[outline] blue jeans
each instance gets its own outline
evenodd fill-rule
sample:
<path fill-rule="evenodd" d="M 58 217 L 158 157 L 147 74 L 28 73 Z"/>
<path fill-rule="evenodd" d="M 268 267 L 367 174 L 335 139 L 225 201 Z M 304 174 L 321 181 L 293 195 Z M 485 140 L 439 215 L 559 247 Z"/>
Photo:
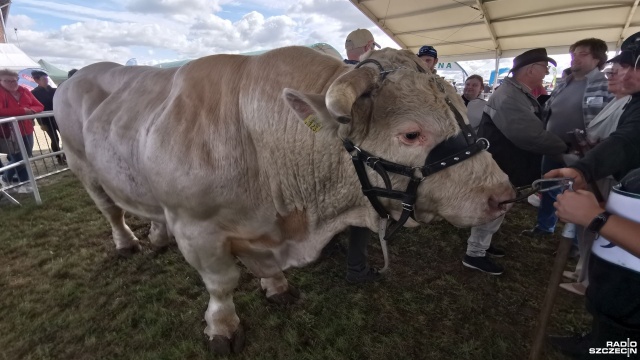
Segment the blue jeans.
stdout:
<path fill-rule="evenodd" d="M 28 174 L 25 166 L 23 165 L 18 167 L 7 170 L 3 176 L 7 182 L 12 182 L 15 175 L 17 175 L 19 182 L 28 181 Z M 28 156 L 31 157 L 34 143 L 33 134 L 22 136 Z M 9 161 L 7 165 L 13 164 L 23 160 L 22 155 L 20 152 L 12 154 L 8 154 L 7 157 Z"/>
<path fill-rule="evenodd" d="M 555 213 L 555 209 L 553 205 L 556 200 L 556 198 L 562 191 L 561 189 L 557 189 L 542 193 L 540 205 L 538 209 L 537 222 L 536 227 L 541 230 L 552 233 L 554 232 L 558 219 Z M 542 161 L 542 173 L 543 175 L 549 171 L 565 167 L 563 163 L 558 162 L 547 156 L 543 156 Z"/>

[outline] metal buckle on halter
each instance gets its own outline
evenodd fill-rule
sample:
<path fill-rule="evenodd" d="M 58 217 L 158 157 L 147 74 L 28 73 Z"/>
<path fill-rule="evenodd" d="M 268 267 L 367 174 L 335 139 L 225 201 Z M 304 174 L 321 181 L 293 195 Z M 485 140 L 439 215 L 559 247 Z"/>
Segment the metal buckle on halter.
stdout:
<path fill-rule="evenodd" d="M 539 192 L 548 192 L 554 190 L 560 189 L 565 190 L 573 190 L 574 179 L 569 177 L 563 177 L 561 178 L 539 179 L 534 181 L 531 186 L 531 187 Z M 545 183 L 557 183 L 556 185 L 552 185 L 547 187 L 541 187 Z"/>
<path fill-rule="evenodd" d="M 371 156 L 369 157 L 367 157 L 365 161 L 369 167 L 374 168 L 375 168 L 375 166 L 380 160 L 380 158 L 379 157 Z M 373 159 L 375 161 L 371 162 L 369 161 Z"/>

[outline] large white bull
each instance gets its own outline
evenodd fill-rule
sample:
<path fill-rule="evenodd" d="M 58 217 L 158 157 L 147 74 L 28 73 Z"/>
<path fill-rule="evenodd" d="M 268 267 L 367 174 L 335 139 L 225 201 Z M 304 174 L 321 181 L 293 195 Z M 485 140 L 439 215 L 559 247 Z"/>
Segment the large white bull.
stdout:
<path fill-rule="evenodd" d="M 124 253 L 139 247 L 137 239 L 124 222 L 125 210 L 152 221 L 150 240 L 155 247 L 167 246 L 170 230 L 186 260 L 199 271 L 210 295 L 205 331 L 214 352 L 240 351 L 243 336 L 232 298 L 239 277 L 234 258 L 238 257 L 258 277 L 267 296 L 285 298 L 292 292 L 282 271 L 292 266 L 301 266 L 314 260 L 332 237 L 350 225 L 365 226 L 377 231 L 379 216 L 363 193 L 349 154 L 341 142 L 347 138 L 361 149 L 393 163 L 414 167 L 417 178 L 432 148 L 461 131 L 453 112 L 464 112 L 464 106 L 454 89 L 436 76 L 424 73 L 415 56 L 407 51 L 384 49 L 367 55 L 374 60 L 356 69 L 306 47 L 281 48 L 256 57 L 219 55 L 202 58 L 177 69 L 121 66 L 113 63 L 99 63 L 80 70 L 60 87 L 54 99 L 54 111 L 61 131 L 70 168 L 76 174 L 111 225 L 117 250 Z M 507 178 L 485 150 L 426 178 L 418 185 L 414 215 L 406 224 L 411 227 L 441 217 L 460 227 L 482 224 L 503 214 L 507 210 L 498 203 L 514 195 Z M 403 208 L 399 201 L 381 198 L 381 205 L 397 220 Z M 391 173 L 389 179 L 394 189 L 406 189 L 410 177 Z M 381 178 L 368 168 L 368 176 L 374 186 L 384 187 Z"/>

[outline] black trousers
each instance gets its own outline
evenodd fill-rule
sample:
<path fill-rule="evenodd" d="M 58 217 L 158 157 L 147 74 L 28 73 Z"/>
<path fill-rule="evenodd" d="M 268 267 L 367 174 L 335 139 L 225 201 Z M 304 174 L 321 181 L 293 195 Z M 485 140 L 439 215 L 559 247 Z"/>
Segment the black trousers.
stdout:
<path fill-rule="evenodd" d="M 42 124 L 47 126 L 46 132 L 50 140 L 50 145 L 52 152 L 60 151 L 60 140 L 58 135 L 59 129 L 55 118 L 42 118 Z"/>

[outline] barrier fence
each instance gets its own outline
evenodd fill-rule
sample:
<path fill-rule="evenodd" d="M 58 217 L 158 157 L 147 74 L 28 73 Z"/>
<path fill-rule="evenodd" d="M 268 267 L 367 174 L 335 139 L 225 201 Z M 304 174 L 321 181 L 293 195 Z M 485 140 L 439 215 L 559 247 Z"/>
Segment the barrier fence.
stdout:
<path fill-rule="evenodd" d="M 58 173 L 68 170 L 61 145 L 56 123 L 48 118 L 53 116 L 53 112 L 49 111 L 36 114 L 4 118 L 0 119 L 0 173 L 2 177 L 0 183 L 0 196 L 14 204 L 21 205 L 12 195 L 14 193 L 32 193 L 37 204 L 42 204 L 37 181 Z M 35 127 L 32 135 L 22 135 L 19 124 L 31 121 L 35 123 L 34 119 L 40 119 Z"/>

